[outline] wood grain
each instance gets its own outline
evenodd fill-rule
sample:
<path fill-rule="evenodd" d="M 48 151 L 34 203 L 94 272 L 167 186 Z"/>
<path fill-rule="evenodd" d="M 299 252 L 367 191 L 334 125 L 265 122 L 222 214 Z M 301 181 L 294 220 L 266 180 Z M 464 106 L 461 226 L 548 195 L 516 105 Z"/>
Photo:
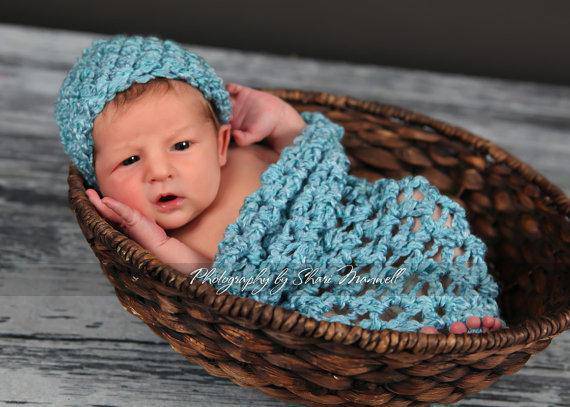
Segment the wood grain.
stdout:
<path fill-rule="evenodd" d="M 124 311 L 104 277 L 67 204 L 67 159 L 59 142 L 57 128 L 52 116 L 54 99 L 66 72 L 85 47 L 100 35 L 0 24 L 0 262 L 0 406 L 13 404 L 117 406 L 130 405 L 167 406 L 283 406 L 287 404 L 257 392 L 208 375 L 202 368 L 190 364 L 136 318 Z M 325 91 L 393 104 L 418 111 L 463 127 L 495 142 L 531 165 L 566 192 L 570 193 L 570 87 L 565 87 L 452 75 L 339 62 L 327 62 L 191 46 L 193 50 L 204 56 L 225 80 L 261 87 L 283 87 Z M 547 349 L 531 359 L 517 375 L 502 378 L 490 388 L 457 404 L 467 406 L 570 406 L 570 334 L 566 332 L 555 339 Z"/>

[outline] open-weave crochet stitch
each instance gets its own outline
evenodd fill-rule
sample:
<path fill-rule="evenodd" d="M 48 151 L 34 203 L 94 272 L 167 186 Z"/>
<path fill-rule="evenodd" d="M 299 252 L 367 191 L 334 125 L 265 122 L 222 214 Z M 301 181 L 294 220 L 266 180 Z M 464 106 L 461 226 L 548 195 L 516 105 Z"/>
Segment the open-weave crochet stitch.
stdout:
<path fill-rule="evenodd" d="M 421 176 L 408 176 L 400 180 L 382 179 L 372 182 L 348 174 L 350 163 L 340 142 L 345 130 L 318 112 L 303 112 L 302 116 L 308 125 L 292 144 L 283 150 L 278 161 L 268 167 L 262 175 L 260 188 L 246 198 L 236 221 L 227 227 L 211 269 L 197 271 L 195 278 L 211 283 L 221 292 L 225 291 L 289 309 L 319 320 L 336 321 L 369 329 L 396 329 L 402 331 L 415 331 L 428 324 L 440 329 L 471 316 L 500 316 L 497 303 L 498 285 L 488 272 L 484 257 L 486 250 L 484 242 L 470 232 L 464 209 Z M 453 258 L 455 247 L 464 249 L 464 254 Z M 439 219 L 432 218 L 438 204 L 442 211 Z M 413 198 L 414 191 L 420 191 L 424 197 L 420 200 Z M 412 229 L 415 217 L 420 221 L 420 227 Z M 432 258 L 441 249 L 441 262 Z M 444 225 L 451 214 L 453 218 L 451 226 Z M 402 192 L 406 198 L 397 200 Z M 480 328 L 469 332 L 481 332 Z"/>

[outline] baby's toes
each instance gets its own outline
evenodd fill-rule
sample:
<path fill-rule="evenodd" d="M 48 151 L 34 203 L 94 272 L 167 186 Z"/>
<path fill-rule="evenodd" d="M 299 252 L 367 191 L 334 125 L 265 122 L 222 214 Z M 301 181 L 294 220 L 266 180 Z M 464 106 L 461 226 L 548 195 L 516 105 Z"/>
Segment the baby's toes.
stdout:
<path fill-rule="evenodd" d="M 434 334 L 438 333 L 437 329 L 435 327 L 431 326 L 425 326 L 421 328 L 420 332 L 423 333 L 430 334 Z"/>
<path fill-rule="evenodd" d="M 465 323 L 457 321 L 457 322 L 452 323 L 449 329 L 450 332 L 456 334 L 462 334 L 467 332 L 467 327 L 465 324 Z"/>
<path fill-rule="evenodd" d="M 497 330 L 502 328 L 502 322 L 497 318 L 494 319 L 494 324 L 491 330 Z"/>
<path fill-rule="evenodd" d="M 481 327 L 482 322 L 480 317 L 474 316 L 470 316 L 472 317 L 467 318 L 466 324 L 468 329 L 477 329 Z"/>
<path fill-rule="evenodd" d="M 485 328 L 489 329 L 489 330 L 493 328 L 495 323 L 495 318 L 489 315 L 485 316 L 484 316 L 482 320 L 483 326 Z"/>

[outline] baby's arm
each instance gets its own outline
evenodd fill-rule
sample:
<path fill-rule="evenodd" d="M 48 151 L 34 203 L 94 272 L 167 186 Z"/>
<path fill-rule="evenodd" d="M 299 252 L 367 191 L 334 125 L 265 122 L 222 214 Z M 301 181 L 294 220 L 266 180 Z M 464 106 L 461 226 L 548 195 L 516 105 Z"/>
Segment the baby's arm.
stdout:
<path fill-rule="evenodd" d="M 305 121 L 295 109 L 283 100 L 273 95 L 231 82 L 227 87 L 232 101 L 233 113 L 231 121 L 233 138 L 240 147 L 266 139 L 268 145 L 279 154 L 284 148 L 292 143 L 296 136 L 298 136 L 306 125 Z"/>
<path fill-rule="evenodd" d="M 283 102 L 286 106 L 282 117 L 277 126 L 279 130 L 267 137 L 267 141 L 272 148 L 278 153 L 280 154 L 284 148 L 293 143 L 293 141 L 302 131 L 306 125 L 306 123 L 295 109 L 284 101 Z"/>
<path fill-rule="evenodd" d="M 164 263 L 169 265 L 182 273 L 187 275 L 198 269 L 204 267 L 208 268 L 212 265 L 210 260 L 186 245 L 177 239 L 168 236 L 162 227 L 142 214 L 138 211 L 112 198 L 108 197 L 100 199 L 98 193 L 92 189 L 88 189 L 86 192 L 90 200 L 99 212 L 108 219 L 120 225 L 127 233 L 130 237 Z"/>

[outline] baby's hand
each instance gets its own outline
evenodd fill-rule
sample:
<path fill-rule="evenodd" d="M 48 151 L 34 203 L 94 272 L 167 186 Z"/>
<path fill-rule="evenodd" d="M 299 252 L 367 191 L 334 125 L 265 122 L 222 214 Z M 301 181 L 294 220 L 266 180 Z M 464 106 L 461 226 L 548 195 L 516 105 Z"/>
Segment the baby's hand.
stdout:
<path fill-rule="evenodd" d="M 279 152 L 299 134 L 305 125 L 303 119 L 295 109 L 283 100 L 271 94 L 233 83 L 229 83 L 226 87 L 229 93 L 232 104 L 233 113 L 230 123 L 232 127 L 232 134 L 238 146 L 245 146 L 262 140 L 267 137 L 270 145 Z"/>
<path fill-rule="evenodd" d="M 175 238 L 167 236 L 166 231 L 155 222 L 149 219 L 136 210 L 110 197 L 105 197 L 101 200 L 97 192 L 92 189 L 86 189 L 87 196 L 102 216 L 121 226 L 127 232 L 129 236 L 163 262 L 186 275 L 192 274 L 204 267 L 211 267 L 212 260 L 191 248 Z"/>
<path fill-rule="evenodd" d="M 163 228 L 136 210 L 121 202 L 110 197 L 105 197 L 101 200 L 98 194 L 94 189 L 87 189 L 86 193 L 89 199 L 101 215 L 111 221 L 119 225 L 126 231 L 129 236 L 146 249 L 153 252 L 159 247 L 163 245 L 169 238 Z"/>

